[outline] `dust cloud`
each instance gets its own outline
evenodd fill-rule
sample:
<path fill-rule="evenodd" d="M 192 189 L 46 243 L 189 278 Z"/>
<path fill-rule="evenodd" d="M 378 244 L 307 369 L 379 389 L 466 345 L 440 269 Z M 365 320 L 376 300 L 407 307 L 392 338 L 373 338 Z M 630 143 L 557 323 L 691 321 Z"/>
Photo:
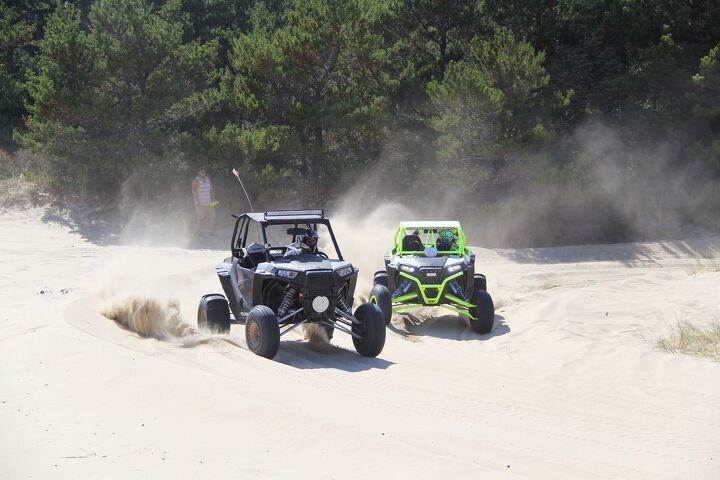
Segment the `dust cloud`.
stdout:
<path fill-rule="evenodd" d="M 123 227 L 120 237 L 120 243 L 136 245 L 170 245 L 180 247 L 186 247 L 190 244 L 192 223 L 191 212 L 184 212 L 187 208 L 182 200 L 179 184 L 173 184 L 173 188 L 161 195 L 152 189 L 151 180 L 143 169 L 138 169 L 122 184 L 120 193 L 119 212 L 123 219 Z"/>
<path fill-rule="evenodd" d="M 360 180 L 352 191 L 338 203 L 333 221 L 338 217 L 353 240 L 346 257 L 372 269 L 380 267 L 381 253 L 389 248 L 393 236 L 382 228 L 392 229 L 397 221 L 417 219 L 434 220 L 459 220 L 466 229 L 470 245 L 493 248 L 518 248 L 662 240 L 704 236 L 720 231 L 720 191 L 713 176 L 671 137 L 650 147 L 634 144 L 621 129 L 594 122 L 578 128 L 570 138 L 571 146 L 556 150 L 546 150 L 520 155 L 509 153 L 498 164 L 491 166 L 485 161 L 467 161 L 461 166 L 463 175 L 478 177 L 468 191 L 461 191 L 453 183 L 457 170 L 447 171 L 448 165 L 438 167 L 436 160 L 425 158 L 412 168 L 393 168 L 393 158 L 381 158 L 377 166 Z M 391 151 L 386 154 L 400 158 L 401 154 Z M 379 243 L 379 251 L 373 251 Z"/>
<path fill-rule="evenodd" d="M 152 298 L 142 297 L 130 297 L 122 301 L 109 306 L 101 313 L 107 318 L 113 320 L 123 327 L 137 333 L 141 336 L 154 338 L 160 340 L 174 340 L 200 333 L 197 329 L 180 319 L 178 302 L 171 300 L 164 303 Z"/>
<path fill-rule="evenodd" d="M 352 263 L 359 271 L 355 293 L 356 299 L 366 300 L 371 289 L 374 272 L 384 269 L 383 256 L 392 246 L 393 236 L 397 226 L 400 221 L 414 218 L 413 213 L 405 207 L 396 203 L 382 204 L 370 210 L 364 208 L 358 198 L 351 195 L 344 200 L 331 216 L 332 226 L 344 258 Z M 322 239 L 322 242 L 329 242 L 329 239 Z"/>
<path fill-rule="evenodd" d="M 184 319 L 181 312 L 192 312 L 194 316 L 200 297 L 209 288 L 205 285 L 212 282 L 212 262 L 205 269 L 206 255 L 187 255 L 186 251 L 170 247 L 119 247 L 109 256 L 103 269 L 98 272 L 93 293 L 98 303 L 99 313 L 126 329 L 144 337 L 169 342 L 178 342 L 185 346 L 219 342 L 237 344 L 231 337 L 197 330 L 195 322 Z M 185 267 L 178 271 L 178 261 Z"/>
<path fill-rule="evenodd" d="M 496 203 L 495 211 L 488 209 L 490 224 L 497 229 L 478 235 L 489 244 L 512 247 L 545 246 L 650 241 L 705 236 L 719 229 L 720 193 L 707 171 L 669 139 L 650 147 L 638 147 L 625 138 L 620 130 L 600 124 L 585 125 L 574 132 L 575 158 L 552 178 L 540 178 L 514 187 L 506 200 Z"/>

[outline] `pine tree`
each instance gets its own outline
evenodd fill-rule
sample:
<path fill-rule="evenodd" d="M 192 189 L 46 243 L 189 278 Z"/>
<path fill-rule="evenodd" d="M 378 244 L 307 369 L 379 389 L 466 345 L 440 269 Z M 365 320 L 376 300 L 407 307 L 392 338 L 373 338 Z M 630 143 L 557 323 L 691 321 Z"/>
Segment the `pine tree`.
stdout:
<path fill-rule="evenodd" d="M 79 9 L 69 4 L 59 7 L 49 20 L 39 45 L 40 51 L 36 73 L 32 74 L 27 85 L 32 99 L 26 132 L 19 132 L 17 138 L 24 145 L 45 151 L 51 161 L 43 171 L 54 183 L 81 189 L 87 187 L 95 191 L 113 192 L 134 167 L 168 156 L 171 139 L 195 113 L 194 100 L 197 92 L 213 78 L 216 41 L 203 44 L 182 39 L 188 20 L 182 11 L 180 0 L 171 0 L 157 10 L 141 0 L 119 0 L 95 3 L 90 10 L 87 31 L 83 28 Z"/>
<path fill-rule="evenodd" d="M 468 188 L 480 176 L 489 176 L 493 160 L 501 156 L 503 151 L 520 147 L 529 143 L 547 138 L 549 133 L 540 116 L 543 99 L 542 92 L 550 81 L 543 66 L 544 55 L 535 51 L 529 43 L 516 40 L 510 31 L 502 28 L 490 41 L 474 38 L 466 58 L 449 64 L 442 81 L 429 82 L 428 93 L 438 113 L 429 123 L 440 134 L 435 143 L 444 174 L 453 174 L 455 182 Z M 466 175 L 469 170 L 474 175 Z"/>

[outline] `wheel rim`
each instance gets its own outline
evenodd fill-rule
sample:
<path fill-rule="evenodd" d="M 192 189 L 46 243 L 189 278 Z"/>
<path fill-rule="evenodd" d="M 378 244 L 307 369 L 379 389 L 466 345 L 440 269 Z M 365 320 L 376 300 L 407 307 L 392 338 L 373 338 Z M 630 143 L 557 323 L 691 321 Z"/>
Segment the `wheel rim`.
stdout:
<path fill-rule="evenodd" d="M 261 334 L 259 326 L 257 322 L 253 321 L 247 326 L 248 330 L 248 342 L 252 348 L 256 348 L 260 343 L 261 338 Z"/>

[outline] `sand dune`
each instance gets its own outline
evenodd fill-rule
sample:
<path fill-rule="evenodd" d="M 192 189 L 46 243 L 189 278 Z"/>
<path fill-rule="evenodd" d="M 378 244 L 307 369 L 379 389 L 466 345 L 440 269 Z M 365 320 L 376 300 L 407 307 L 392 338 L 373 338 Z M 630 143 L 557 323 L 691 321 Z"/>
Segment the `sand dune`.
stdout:
<path fill-rule="evenodd" d="M 220 290 L 212 267 L 226 252 L 165 247 L 98 246 L 59 226 L 40 221 L 41 211 L 8 212 L 0 216 L 0 388 L 0 477 L 5 478 L 382 478 L 544 478 L 720 479 L 720 363 L 658 351 L 654 340 L 679 319 L 701 324 L 720 319 L 720 237 L 671 242 L 517 250 L 476 250 L 478 269 L 488 274 L 489 288 L 498 306 L 494 331 L 478 337 L 463 320 L 434 309 L 394 317 L 383 353 L 373 360 L 357 356 L 348 337 L 337 333 L 330 348 L 308 344 L 300 331 L 285 336 L 275 362 L 258 357 L 244 348 L 244 327 L 235 324 L 226 340 L 209 337 L 195 343 L 195 312 L 200 295 Z M 366 269 L 380 268 L 381 261 L 339 238 L 345 256 Z"/>

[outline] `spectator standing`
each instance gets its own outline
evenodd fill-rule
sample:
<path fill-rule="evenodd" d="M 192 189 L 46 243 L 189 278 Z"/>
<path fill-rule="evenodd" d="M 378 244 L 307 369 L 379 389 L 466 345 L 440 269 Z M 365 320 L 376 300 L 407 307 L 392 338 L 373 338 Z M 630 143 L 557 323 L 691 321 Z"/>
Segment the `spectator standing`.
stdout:
<path fill-rule="evenodd" d="M 214 231 L 215 219 L 215 211 L 213 206 L 215 201 L 214 191 L 206 166 L 201 166 L 198 170 L 197 175 L 192 182 L 192 191 L 195 207 L 197 222 L 197 228 L 199 233 L 210 233 Z"/>

